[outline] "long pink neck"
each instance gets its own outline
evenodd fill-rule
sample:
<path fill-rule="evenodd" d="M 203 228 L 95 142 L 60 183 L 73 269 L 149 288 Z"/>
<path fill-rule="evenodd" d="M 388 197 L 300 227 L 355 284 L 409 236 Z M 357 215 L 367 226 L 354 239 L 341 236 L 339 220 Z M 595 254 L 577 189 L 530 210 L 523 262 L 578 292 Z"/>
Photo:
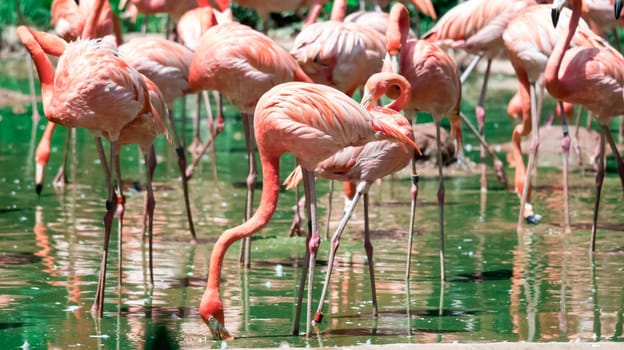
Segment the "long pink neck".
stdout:
<path fill-rule="evenodd" d="M 96 37 L 97 33 L 97 28 L 99 20 L 102 10 L 104 6 L 104 2 L 109 0 L 96 0 L 94 7 L 87 18 L 85 25 L 81 34 L 81 38 L 86 39 L 91 39 Z"/>
<path fill-rule="evenodd" d="M 390 14 L 388 27 L 386 35 L 386 44 L 388 53 L 395 56 L 405 44 L 409 35 L 410 24 L 409 21 L 409 13 L 406 7 L 400 3 L 396 3 L 392 8 Z"/>
<path fill-rule="evenodd" d="M 252 235 L 264 227 L 269 221 L 276 209 L 278 200 L 279 190 L 279 156 L 275 157 L 262 157 L 262 166 L 263 182 L 261 198 L 259 208 L 249 220 L 239 226 L 226 230 L 219 238 L 214 246 L 211 258 L 207 286 L 204 295 L 219 290 L 220 277 L 225 254 L 229 247 L 235 242 L 243 239 Z"/>
<path fill-rule="evenodd" d="M 335 21 L 343 21 L 345 16 L 347 5 L 347 1 L 345 0 L 335 0 L 333 4 L 332 11 L 330 16 L 330 20 Z"/>
<path fill-rule="evenodd" d="M 17 29 L 18 36 L 30 54 L 35 64 L 41 85 L 44 110 L 49 104 L 53 94 L 54 72 L 52 65 L 41 46 L 35 39 L 30 31 L 31 30 L 24 26 L 19 26 Z"/>
<path fill-rule="evenodd" d="M 560 83 L 559 77 L 559 73 L 565 53 L 571 42 L 579 23 L 582 7 L 582 0 L 573 0 L 572 13 L 568 26 L 568 29 L 564 40 L 557 43 L 552 53 L 545 70 L 545 80 L 547 89 L 552 96 L 559 99 L 564 97 L 568 94 L 568 89 Z"/>

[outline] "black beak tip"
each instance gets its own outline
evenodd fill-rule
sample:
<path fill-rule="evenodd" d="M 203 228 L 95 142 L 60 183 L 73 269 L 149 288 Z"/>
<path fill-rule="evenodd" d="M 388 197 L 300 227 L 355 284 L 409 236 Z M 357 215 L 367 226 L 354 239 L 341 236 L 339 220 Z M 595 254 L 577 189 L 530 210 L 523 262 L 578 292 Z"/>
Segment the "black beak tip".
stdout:
<path fill-rule="evenodd" d="M 37 195 L 39 195 L 40 197 L 43 187 L 43 185 L 41 184 L 36 184 L 35 188 Z"/>
<path fill-rule="evenodd" d="M 623 4 L 622 0 L 616 0 L 614 4 L 614 15 L 616 20 L 619 19 L 623 5 Z"/>
<path fill-rule="evenodd" d="M 560 13 L 557 9 L 552 9 L 551 12 L 551 18 L 554 26 L 556 27 L 559 19 Z"/>

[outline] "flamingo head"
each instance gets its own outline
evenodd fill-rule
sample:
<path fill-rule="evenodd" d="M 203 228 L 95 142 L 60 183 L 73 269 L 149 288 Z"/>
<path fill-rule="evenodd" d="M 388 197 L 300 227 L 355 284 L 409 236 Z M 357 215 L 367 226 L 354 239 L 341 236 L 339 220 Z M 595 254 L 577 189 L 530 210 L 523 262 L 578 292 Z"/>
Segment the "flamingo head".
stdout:
<path fill-rule="evenodd" d="M 623 7 L 623 3 L 622 0 L 615 0 L 614 3 L 614 13 L 615 19 L 619 19 Z"/>
<path fill-rule="evenodd" d="M 214 292 L 208 291 L 203 295 L 200 305 L 199 311 L 200 315 L 209 328 L 211 333 L 216 340 L 225 340 L 234 339 L 224 325 L 224 313 L 223 306 L 218 294 L 218 290 Z"/>

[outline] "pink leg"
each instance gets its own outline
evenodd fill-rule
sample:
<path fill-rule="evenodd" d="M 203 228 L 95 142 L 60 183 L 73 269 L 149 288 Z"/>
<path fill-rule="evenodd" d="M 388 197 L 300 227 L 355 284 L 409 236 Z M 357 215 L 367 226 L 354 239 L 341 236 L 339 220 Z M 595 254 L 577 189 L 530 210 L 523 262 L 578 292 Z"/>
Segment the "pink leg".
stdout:
<path fill-rule="evenodd" d="M 371 286 L 371 295 L 373 307 L 373 316 L 376 317 L 378 316 L 378 306 L 376 292 L 375 274 L 374 269 L 373 250 L 373 246 L 370 238 L 369 219 L 368 211 L 369 209 L 369 197 L 367 191 L 364 195 L 364 209 L 365 231 L 365 240 L 364 244 L 367 257 L 368 266 L 369 270 L 369 278 Z"/>
<path fill-rule="evenodd" d="M 114 197 L 114 192 L 111 171 L 102 144 L 100 137 L 96 137 L 95 140 L 98 153 L 105 174 L 108 191 L 108 198 L 106 202 L 106 213 L 104 217 L 104 223 L 105 231 L 103 252 L 100 267 L 97 287 L 93 306 L 92 304 L 91 313 L 96 317 L 101 318 L 103 315 L 103 308 L 107 266 L 108 250 L 112 225 L 112 221 L 116 210 L 117 203 Z"/>
<path fill-rule="evenodd" d="M 154 282 L 153 275 L 153 220 L 154 216 L 155 202 L 152 185 L 153 176 L 156 164 L 156 160 L 154 147 L 153 144 L 148 153 L 149 154 L 144 154 L 144 158 L 146 166 L 146 204 L 145 209 L 147 214 L 148 226 L 147 224 L 148 246 L 149 266 L 150 282 L 153 286 Z"/>
<path fill-rule="evenodd" d="M 419 187 L 418 186 L 419 180 L 419 176 L 417 172 L 414 159 L 412 159 L 412 166 L 411 185 L 410 192 L 411 196 L 410 219 L 408 230 L 408 244 L 406 269 L 406 273 L 405 278 L 408 282 L 411 278 L 410 274 L 411 268 L 411 256 L 413 244 L 413 236 L 415 220 L 416 201 L 417 199 Z"/>
<path fill-rule="evenodd" d="M 598 158 L 598 167 L 596 177 L 596 196 L 593 217 L 591 233 L 590 248 L 590 254 L 595 251 L 595 245 L 597 225 L 599 208 L 601 193 L 605 172 L 604 165 L 605 147 L 605 143 L 606 133 L 609 132 L 608 127 L 604 126 L 601 126 L 600 149 L 600 154 Z"/>
<path fill-rule="evenodd" d="M 563 190 L 564 212 L 564 233 L 571 233 L 570 221 L 569 206 L 568 165 L 569 159 L 570 141 L 569 132 L 567 121 L 567 117 L 565 114 L 562 101 L 559 101 L 562 114 L 562 129 L 563 133 L 562 144 L 563 166 Z"/>
<path fill-rule="evenodd" d="M 440 255 L 440 277 L 443 284 L 446 279 L 445 270 L 445 249 L 444 226 L 444 209 L 445 191 L 443 173 L 443 169 L 441 149 L 440 128 L 440 122 L 435 120 L 436 130 L 437 156 L 438 169 L 439 171 L 439 187 L 437 196 L 438 200 L 439 214 L 439 227 L 440 249 L 439 251 Z"/>
<path fill-rule="evenodd" d="M 253 215 L 253 209 L 255 186 L 257 179 L 257 163 L 255 157 L 255 146 L 253 124 L 252 116 L 243 114 L 245 115 L 242 116 L 245 133 L 246 146 L 248 159 L 249 173 L 246 181 L 247 189 L 244 220 L 247 221 Z M 250 247 L 251 241 L 249 237 L 246 237 L 241 244 L 240 261 L 241 265 L 248 267 L 250 266 Z"/>
<path fill-rule="evenodd" d="M 315 323 L 321 323 L 323 316 L 323 312 L 322 312 L 326 295 L 328 290 L 336 252 L 340 245 L 341 236 L 362 194 L 361 189 L 366 189 L 366 183 L 362 182 L 358 187 L 354 197 L 350 202 L 349 206 L 345 210 L 345 212 L 336 231 L 331 240 L 330 252 L 327 265 L 327 271 L 318 307 L 313 319 Z"/>
<path fill-rule="evenodd" d="M 487 93 L 487 83 L 488 83 L 492 59 L 488 59 L 487 64 L 486 70 L 483 79 L 483 83 L 475 113 L 477 120 L 479 129 L 479 133 L 485 141 L 484 127 L 486 114 L 484 107 L 485 98 Z M 486 151 L 486 146 L 482 144 L 480 156 L 481 160 L 481 191 L 487 191 L 487 182 L 486 171 L 487 169 L 485 161 Z"/>

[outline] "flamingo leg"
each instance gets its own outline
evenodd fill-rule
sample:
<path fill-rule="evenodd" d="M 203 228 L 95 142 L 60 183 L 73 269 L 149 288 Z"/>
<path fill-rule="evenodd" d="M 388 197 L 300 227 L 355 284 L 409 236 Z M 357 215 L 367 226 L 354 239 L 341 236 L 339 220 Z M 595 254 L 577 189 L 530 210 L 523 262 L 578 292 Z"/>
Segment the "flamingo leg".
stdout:
<path fill-rule="evenodd" d="M 255 186 L 257 179 L 257 166 L 255 156 L 254 133 L 252 116 L 251 116 L 245 114 L 242 116 L 245 133 L 246 146 L 248 159 L 249 173 L 246 181 L 247 187 L 247 192 L 245 206 L 245 214 L 244 218 L 246 222 L 253 215 L 253 207 Z M 249 237 L 246 237 L 241 245 L 240 259 L 240 263 L 246 267 L 250 267 L 250 247 L 251 241 Z"/>
<path fill-rule="evenodd" d="M 442 283 L 446 280 L 445 267 L 445 250 L 444 227 L 444 207 L 445 191 L 443 173 L 442 154 L 441 150 L 442 148 L 440 134 L 440 124 L 439 119 L 435 121 L 436 130 L 437 158 L 439 177 L 439 187 L 437 196 L 439 211 L 439 218 L 440 254 L 440 276 Z"/>
<path fill-rule="evenodd" d="M 487 87 L 492 61 L 492 59 L 488 59 L 487 62 L 486 70 L 484 74 L 482 86 L 479 99 L 476 108 L 475 112 L 478 124 L 480 136 L 485 140 L 484 126 L 485 122 L 486 113 L 484 107 L 485 99 L 487 92 Z M 480 152 L 481 166 L 481 191 L 487 191 L 487 183 L 485 158 L 486 154 L 486 148 L 482 143 Z"/>
<path fill-rule="evenodd" d="M 506 190 L 508 185 L 503 163 L 490 148 L 486 141 L 481 135 L 477 129 L 473 126 L 464 114 L 460 112 L 459 115 L 464 125 L 468 127 L 471 132 L 479 141 L 481 145 L 487 154 L 492 160 L 497 178 Z"/>
<path fill-rule="evenodd" d="M 221 95 L 217 93 L 217 109 L 220 111 L 217 117 L 217 121 L 216 125 L 211 121 L 208 122 L 211 137 L 206 141 L 198 152 L 194 156 L 190 164 L 187 168 L 185 173 L 187 178 L 189 179 L 193 176 L 194 169 L 199 163 L 204 154 L 209 150 L 213 163 L 213 177 L 215 184 L 218 184 L 218 176 L 216 166 L 216 162 L 215 139 L 218 134 L 220 134 L 223 129 L 224 120 L 222 112 L 222 99 Z"/>
<path fill-rule="evenodd" d="M 341 236 L 362 194 L 358 187 L 358 189 L 347 207 L 338 227 L 331 240 L 330 252 L 327 265 L 327 271 L 317 310 L 314 316 L 314 323 L 321 323 L 323 316 L 323 309 L 324 303 L 329 286 L 331 275 L 333 268 L 336 252 L 340 245 Z"/>
<path fill-rule="evenodd" d="M 334 180 L 330 180 L 329 182 L 328 203 L 327 213 L 326 217 L 325 228 L 325 239 L 329 239 L 329 234 L 331 219 L 332 211 L 332 207 L 334 188 Z"/>
<path fill-rule="evenodd" d="M 578 165 L 582 170 L 583 156 L 582 151 L 579 143 L 580 121 L 583 108 L 581 105 L 577 105 L 578 110 L 575 119 L 575 137 L 574 148 L 576 155 L 577 153 L 578 161 Z"/>
<path fill-rule="evenodd" d="M 117 183 L 117 204 L 118 226 L 118 251 L 119 261 L 118 265 L 119 285 L 120 287 L 122 284 L 122 278 L 123 274 L 122 272 L 123 252 L 122 248 L 123 238 L 123 222 L 125 211 L 125 197 L 123 194 L 120 162 L 119 147 L 116 142 L 111 142 L 111 161 L 115 167 L 115 172 Z"/>
<path fill-rule="evenodd" d="M 320 237 L 318 227 L 318 218 L 317 203 L 314 172 L 306 169 L 302 168 L 305 191 L 305 195 L 309 202 L 309 208 L 310 228 L 309 239 L 307 243 L 307 247 L 309 252 L 308 271 L 308 287 L 307 306 L 306 329 L 306 336 L 309 336 L 312 317 L 312 312 L 314 277 L 316 258 L 320 242 Z"/>
<path fill-rule="evenodd" d="M 538 128 L 539 122 L 539 116 L 537 112 L 536 97 L 536 84 L 532 83 L 530 86 L 531 114 L 531 142 L 528 162 L 525 176 L 523 189 L 521 198 L 520 209 L 518 220 L 518 230 L 521 230 L 523 221 L 525 220 L 529 223 L 536 224 L 539 222 L 540 216 L 531 212 L 527 215 L 525 215 L 525 207 L 531 208 L 530 202 L 530 180 L 531 174 L 535 166 L 537 152 L 539 147 L 539 132 Z"/>
<path fill-rule="evenodd" d="M 54 186 L 62 187 L 66 185 L 67 181 L 67 172 L 66 172 L 68 157 L 72 136 L 71 129 L 66 128 L 66 136 L 64 144 L 64 149 L 63 160 L 53 181 Z"/>
<path fill-rule="evenodd" d="M 106 213 L 104 217 L 104 223 L 105 231 L 103 252 L 99 272 L 98 283 L 94 300 L 94 304 L 92 305 L 91 312 L 95 317 L 101 318 L 103 315 L 104 291 L 105 290 L 106 274 L 108 254 L 108 250 L 113 219 L 117 203 L 114 199 L 114 192 L 111 171 L 104 150 L 101 139 L 98 135 L 95 139 L 96 146 L 101 163 L 105 174 L 108 191 L 108 197 L 106 203 Z"/>
<path fill-rule="evenodd" d="M 199 94 L 196 94 L 196 100 L 197 106 L 195 114 L 194 123 L 194 136 L 192 141 L 188 148 L 189 152 L 195 156 L 196 156 L 201 148 L 202 144 L 200 134 L 200 129 L 201 107 L 201 98 Z M 207 92 L 202 90 L 202 95 L 207 94 Z M 208 118 L 210 120 L 212 116 L 209 112 Z M 210 111 L 208 107 L 207 111 Z"/>
<path fill-rule="evenodd" d="M 419 182 L 419 176 L 416 170 L 415 159 L 414 160 L 415 154 L 411 161 L 412 167 L 411 184 L 410 193 L 411 197 L 410 214 L 410 218 L 408 230 L 408 244 L 406 269 L 406 273 L 405 278 L 408 283 L 411 278 L 410 274 L 411 266 L 411 258 L 413 243 L 413 238 L 415 218 L 416 202 L 418 194 L 419 188 L 418 184 Z"/>
<path fill-rule="evenodd" d="M 562 143 L 563 171 L 563 190 L 564 212 L 564 233 L 571 233 L 570 221 L 569 204 L 569 191 L 568 178 L 569 158 L 570 142 L 569 130 L 567 120 L 563 106 L 563 102 L 559 101 L 561 112 L 562 110 L 562 130 L 563 134 Z"/>
<path fill-rule="evenodd" d="M 369 215 L 369 197 L 368 192 L 365 192 L 363 197 L 364 201 L 364 209 L 365 231 L 365 239 L 364 243 L 365 249 L 367 255 L 367 259 L 369 271 L 369 278 L 371 286 L 371 295 L 373 307 L 373 316 L 376 317 L 378 316 L 378 306 L 376 292 L 375 274 L 374 269 L 373 251 L 374 251 L 371 239 L 370 238 Z"/>
<path fill-rule="evenodd" d="M 300 236 L 303 231 L 302 227 L 303 221 L 301 213 L 301 209 L 305 204 L 305 197 L 300 197 L 299 186 L 295 186 L 295 199 L 296 203 L 294 216 L 293 221 L 289 230 L 289 237 Z"/>
<path fill-rule="evenodd" d="M 176 145 L 176 151 L 178 158 L 178 166 L 181 176 L 181 180 L 183 189 L 185 205 L 187 216 L 187 220 L 189 224 L 189 228 L 191 233 L 193 242 L 197 242 L 195 230 L 192 215 L 192 213 L 188 191 L 188 178 L 185 173 L 187 165 L 185 150 L 178 132 L 173 119 L 172 113 L 169 113 L 169 122 L 172 132 L 174 136 L 174 141 Z"/>
<path fill-rule="evenodd" d="M 153 274 L 153 223 L 155 204 L 152 182 L 156 164 L 156 158 L 154 146 L 152 145 L 146 155 L 144 152 L 144 158 L 146 166 L 146 186 L 145 209 L 147 216 L 148 253 L 150 277 L 150 283 L 154 285 Z"/>
<path fill-rule="evenodd" d="M 608 142 L 615 157 L 617 162 L 618 172 L 621 182 L 623 193 L 624 191 L 624 162 L 619 152 L 616 144 L 607 126 L 605 131 L 606 137 L 606 139 Z"/>
<path fill-rule="evenodd" d="M 293 326 L 293 330 L 292 334 L 298 337 L 300 329 L 300 322 L 302 309 L 303 295 L 306 283 L 306 279 L 307 275 L 310 258 L 310 252 L 308 248 L 311 237 L 311 226 L 312 222 L 309 219 L 307 228 L 308 232 L 306 240 L 306 249 L 303 262 L 303 266 L 300 279 L 298 292 L 297 297 L 296 308 Z M 310 202 L 308 199 L 309 190 L 304 181 L 304 197 L 307 217 L 310 218 L 311 213 L 311 209 Z"/>
<path fill-rule="evenodd" d="M 465 82 L 483 56 L 484 55 L 476 55 L 472 60 L 466 68 L 462 73 L 460 77 L 460 80 L 462 84 Z"/>
<path fill-rule="evenodd" d="M 596 188 L 596 196 L 593 217 L 591 232 L 590 249 L 590 256 L 595 250 L 595 245 L 597 225 L 599 207 L 601 195 L 601 191 L 604 179 L 605 173 L 605 166 L 604 162 L 605 150 L 605 143 L 606 133 L 609 132 L 608 127 L 601 125 L 600 142 L 600 151 L 598 159 L 598 167 L 596 175 L 596 180 L 595 184 Z"/>

